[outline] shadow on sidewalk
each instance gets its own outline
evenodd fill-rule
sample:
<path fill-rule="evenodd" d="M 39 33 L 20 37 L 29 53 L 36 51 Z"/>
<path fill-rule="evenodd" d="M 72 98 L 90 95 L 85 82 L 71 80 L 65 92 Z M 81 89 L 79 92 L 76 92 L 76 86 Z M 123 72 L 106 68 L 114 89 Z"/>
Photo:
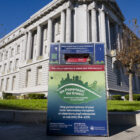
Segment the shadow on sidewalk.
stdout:
<path fill-rule="evenodd" d="M 111 139 L 116 137 L 115 135 L 120 133 L 124 131 L 128 133 L 134 132 L 133 131 L 127 130 L 133 126 L 128 127 L 120 126 L 110 126 L 109 129 L 110 133 L 110 137 L 98 137 L 90 136 L 92 137 L 84 136 L 72 136 L 74 137 L 68 136 L 47 136 L 46 133 L 46 126 L 45 124 L 41 125 L 26 124 L 12 123 L 0 123 L 0 140 L 13 140 L 11 139 L 18 140 L 97 140 L 95 139 L 103 140 L 107 140 L 111 138 Z"/>
<path fill-rule="evenodd" d="M 112 136 L 120 133 L 124 131 L 128 133 L 133 132 L 127 129 L 129 129 L 135 126 L 111 126 L 110 124 L 109 129 L 109 136 Z"/>

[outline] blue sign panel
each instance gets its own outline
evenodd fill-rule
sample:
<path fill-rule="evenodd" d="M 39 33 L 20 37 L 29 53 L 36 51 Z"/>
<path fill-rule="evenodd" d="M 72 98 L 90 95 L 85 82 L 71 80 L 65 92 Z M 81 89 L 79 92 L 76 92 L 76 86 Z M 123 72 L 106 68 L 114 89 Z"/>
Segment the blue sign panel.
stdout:
<path fill-rule="evenodd" d="M 104 58 L 105 54 L 104 51 L 105 53 L 104 49 L 104 45 L 102 44 L 96 44 L 95 47 L 95 64 L 104 64 L 105 62 L 105 56 Z"/>
<path fill-rule="evenodd" d="M 52 44 L 51 49 L 49 71 L 48 97 L 47 125 L 47 135 L 78 135 L 101 136 L 107 136 L 108 134 L 107 114 L 106 101 L 106 91 L 105 76 L 104 53 L 104 45 L 102 44 L 56 44 Z M 57 54 L 58 57 L 52 56 L 52 54 Z"/>
<path fill-rule="evenodd" d="M 50 53 L 50 64 L 58 64 L 59 62 L 59 44 L 55 44 L 51 46 Z"/>
<path fill-rule="evenodd" d="M 92 53 L 93 53 L 94 44 L 62 44 L 61 47 L 61 53 L 62 53 L 65 54 L 63 53 L 77 54 Z"/>

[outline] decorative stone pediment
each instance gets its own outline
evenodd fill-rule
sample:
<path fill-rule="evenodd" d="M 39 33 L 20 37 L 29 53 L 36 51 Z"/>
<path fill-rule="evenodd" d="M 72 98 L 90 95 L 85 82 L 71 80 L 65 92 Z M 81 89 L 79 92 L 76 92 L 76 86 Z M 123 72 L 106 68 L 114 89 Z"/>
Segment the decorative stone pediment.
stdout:
<path fill-rule="evenodd" d="M 120 16 L 123 21 L 124 19 L 124 17 L 116 1 L 117 0 L 69 0 L 73 3 L 77 3 L 80 4 L 87 3 L 91 3 L 91 5 L 93 1 L 94 2 L 98 4 L 104 4 L 108 6 L 110 9 L 111 7 L 111 10 L 115 12 L 117 15 L 118 13 L 119 18 Z"/>
<path fill-rule="evenodd" d="M 108 5 L 112 10 L 113 11 L 120 17 L 121 17 L 122 20 L 124 20 L 124 17 L 116 1 L 117 0 L 99 0 L 104 2 L 105 2 L 107 6 Z M 98 0 L 97 0 L 97 1 L 98 1 Z"/>

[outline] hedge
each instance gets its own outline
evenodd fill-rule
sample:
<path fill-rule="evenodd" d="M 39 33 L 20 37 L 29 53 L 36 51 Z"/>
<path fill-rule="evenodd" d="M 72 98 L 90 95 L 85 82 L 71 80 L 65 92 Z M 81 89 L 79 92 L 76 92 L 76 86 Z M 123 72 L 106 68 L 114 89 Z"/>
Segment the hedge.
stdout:
<path fill-rule="evenodd" d="M 133 94 L 133 100 L 138 101 L 140 101 L 140 94 Z M 128 100 L 129 100 L 129 95 L 125 95 L 125 99 Z"/>
<path fill-rule="evenodd" d="M 3 99 L 16 99 L 16 96 L 12 95 L 14 94 L 8 93 L 3 92 L 2 95 L 3 95 Z"/>
<path fill-rule="evenodd" d="M 121 95 L 112 95 L 111 98 L 113 100 L 122 100 L 121 97 Z"/>
<path fill-rule="evenodd" d="M 37 94 L 33 93 L 32 94 L 28 94 L 28 98 L 31 99 L 45 99 L 45 94 L 39 94 L 35 93 Z"/>

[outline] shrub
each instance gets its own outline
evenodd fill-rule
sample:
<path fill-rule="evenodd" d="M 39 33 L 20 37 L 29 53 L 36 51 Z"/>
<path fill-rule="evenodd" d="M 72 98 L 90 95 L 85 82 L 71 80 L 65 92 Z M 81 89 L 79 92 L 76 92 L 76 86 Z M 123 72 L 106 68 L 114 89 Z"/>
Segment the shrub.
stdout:
<path fill-rule="evenodd" d="M 121 95 L 112 95 L 111 99 L 114 100 L 122 100 L 121 97 Z"/>
<path fill-rule="evenodd" d="M 129 100 L 129 95 L 125 95 L 125 99 L 128 100 Z"/>
<path fill-rule="evenodd" d="M 133 100 L 138 101 L 140 101 L 140 94 L 133 94 Z M 128 100 L 129 100 L 129 95 L 125 95 L 125 99 Z"/>
<path fill-rule="evenodd" d="M 34 94 L 28 94 L 29 99 L 45 99 L 45 94 L 36 94 L 32 93 Z"/>
<path fill-rule="evenodd" d="M 3 92 L 2 95 L 3 95 L 3 99 L 16 99 L 16 96 L 12 95 L 11 93 L 7 93 Z"/>
<path fill-rule="evenodd" d="M 21 95 L 17 95 L 17 99 L 23 99 L 21 100 L 25 99 L 29 99 L 28 95 L 24 94 L 19 94 Z"/>
<path fill-rule="evenodd" d="M 139 101 L 140 101 L 140 94 L 134 94 L 134 100 Z"/>
<path fill-rule="evenodd" d="M 13 96 L 8 96 L 7 99 L 17 99 L 16 96 L 12 95 Z"/>

